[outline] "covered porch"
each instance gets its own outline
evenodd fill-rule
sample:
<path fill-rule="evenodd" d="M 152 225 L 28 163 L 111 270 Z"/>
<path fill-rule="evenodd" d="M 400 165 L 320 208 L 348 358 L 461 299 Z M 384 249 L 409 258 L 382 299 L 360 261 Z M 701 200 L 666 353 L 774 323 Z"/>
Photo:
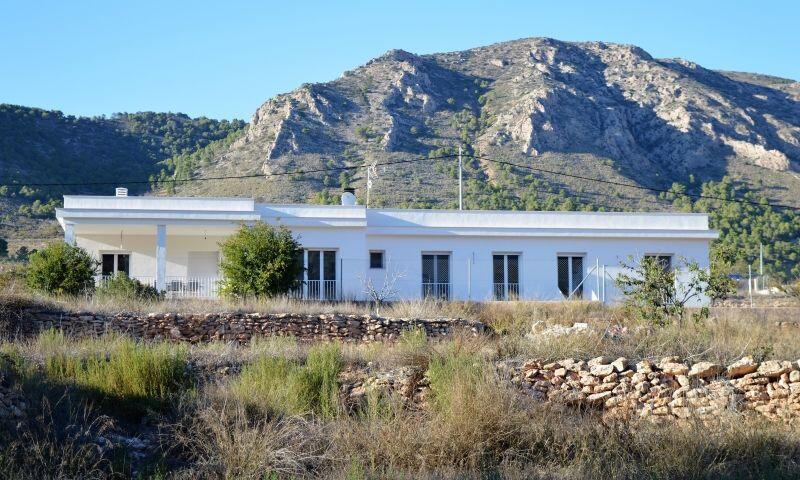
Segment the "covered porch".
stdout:
<path fill-rule="evenodd" d="M 186 198 L 130 197 L 124 191 L 114 197 L 82 196 L 64 196 L 64 208 L 57 210 L 56 216 L 64 231 L 64 239 L 66 243 L 82 247 L 95 257 L 100 264 L 97 281 L 100 285 L 115 275 L 124 274 L 154 287 L 169 297 L 214 298 L 219 294 L 219 244 L 245 224 L 251 224 L 260 219 L 252 199 L 238 198 Z"/>
<path fill-rule="evenodd" d="M 220 275 L 219 268 L 219 244 L 239 227 L 231 226 L 225 227 L 209 225 L 199 226 L 155 225 L 96 225 L 72 224 L 71 233 L 66 228 L 65 241 L 80 246 L 90 252 L 100 264 L 96 282 L 99 287 L 115 275 L 124 274 L 165 293 L 168 298 L 218 298 Z"/>

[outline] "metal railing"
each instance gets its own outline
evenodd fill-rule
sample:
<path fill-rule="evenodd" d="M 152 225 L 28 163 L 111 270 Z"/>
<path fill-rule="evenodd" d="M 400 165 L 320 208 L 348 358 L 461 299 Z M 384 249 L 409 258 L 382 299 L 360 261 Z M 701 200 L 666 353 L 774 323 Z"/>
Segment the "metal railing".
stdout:
<path fill-rule="evenodd" d="M 493 283 L 493 295 L 495 300 L 518 300 L 520 296 L 519 294 L 520 292 L 519 283 Z"/>
<path fill-rule="evenodd" d="M 166 296 L 172 298 L 203 298 L 212 299 L 219 297 L 219 283 L 221 279 L 218 277 L 196 277 L 174 276 L 166 276 Z"/>
<path fill-rule="evenodd" d="M 339 297 L 336 280 L 307 280 L 300 285 L 289 292 L 289 297 L 297 299 L 316 300 L 337 300 Z"/>
<path fill-rule="evenodd" d="M 444 300 L 448 300 L 450 297 L 450 283 L 422 283 L 422 298 L 432 298 Z"/>
<path fill-rule="evenodd" d="M 176 276 L 167 276 L 165 280 L 165 288 L 164 293 L 167 298 L 192 298 L 211 299 L 218 298 L 219 294 L 219 283 L 222 279 L 218 277 L 198 277 Z M 147 286 L 156 288 L 156 281 L 154 277 L 148 276 L 134 276 L 132 278 Z M 95 276 L 95 284 L 97 288 L 102 288 L 106 287 L 113 276 Z"/>

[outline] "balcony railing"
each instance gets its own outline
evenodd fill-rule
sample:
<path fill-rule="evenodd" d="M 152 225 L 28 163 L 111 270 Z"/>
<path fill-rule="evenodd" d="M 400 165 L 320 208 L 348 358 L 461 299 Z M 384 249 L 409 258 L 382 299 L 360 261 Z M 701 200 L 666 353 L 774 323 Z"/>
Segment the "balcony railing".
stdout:
<path fill-rule="evenodd" d="M 495 300 L 515 300 L 519 299 L 519 283 L 493 283 L 493 294 Z"/>
<path fill-rule="evenodd" d="M 167 298 L 189 298 L 212 299 L 219 297 L 219 284 L 221 279 L 218 277 L 198 277 L 176 276 L 167 276 L 165 280 L 165 289 L 164 293 Z M 156 281 L 154 277 L 146 276 L 135 276 L 134 279 L 147 286 L 156 287 Z M 100 288 L 104 287 L 114 277 L 108 276 L 97 276 L 95 279 L 95 285 Z"/>
<path fill-rule="evenodd" d="M 422 283 L 422 298 L 431 298 L 435 299 L 448 300 L 450 297 L 450 283 Z"/>
<path fill-rule="evenodd" d="M 172 298 L 199 298 L 212 299 L 219 297 L 219 283 L 221 279 L 218 277 L 176 277 L 166 276 L 166 296 Z"/>
<path fill-rule="evenodd" d="M 339 298 L 337 284 L 337 280 L 307 280 L 290 292 L 289 296 L 296 299 L 315 300 L 336 300 Z"/>

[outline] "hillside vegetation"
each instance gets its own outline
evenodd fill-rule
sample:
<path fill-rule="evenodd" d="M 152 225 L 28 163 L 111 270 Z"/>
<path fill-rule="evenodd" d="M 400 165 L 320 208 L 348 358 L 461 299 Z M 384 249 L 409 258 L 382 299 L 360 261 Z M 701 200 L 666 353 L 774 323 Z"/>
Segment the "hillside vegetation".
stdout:
<path fill-rule="evenodd" d="M 110 117 L 76 117 L 59 112 L 0 103 L 0 237 L 17 237 L 24 231 L 27 237 L 48 236 L 53 229 L 42 226 L 51 223 L 54 208 L 60 204 L 62 194 L 110 194 L 115 186 L 129 180 L 141 182 L 125 184 L 133 194 L 149 191 L 148 178 L 163 171 L 170 176 L 176 162 L 167 160 L 194 152 L 241 130 L 245 124 L 241 121 L 214 120 L 203 117 L 193 119 L 183 114 L 144 112 L 115 114 Z M 39 183 L 62 183 L 79 185 L 38 187 Z M 81 185 L 87 183 L 101 183 L 97 185 Z"/>
<path fill-rule="evenodd" d="M 457 153 L 460 146 L 465 155 L 464 178 L 465 207 L 472 209 L 579 210 L 686 210 L 711 212 L 712 226 L 723 234 L 714 254 L 727 271 L 744 272 L 763 242 L 767 272 L 780 280 L 796 276 L 800 226 L 796 210 L 697 199 L 697 194 L 796 205 L 800 186 L 800 82 L 752 73 L 712 71 L 684 59 L 656 59 L 637 46 L 595 42 L 566 42 L 545 38 L 529 38 L 455 52 L 421 55 L 399 50 L 391 51 L 328 82 L 302 85 L 295 90 L 269 99 L 256 110 L 249 124 L 189 118 L 179 114 L 119 114 L 107 119 L 77 118 L 25 107 L 3 106 L 0 127 L 3 157 L 0 178 L 20 183 L 5 193 L 15 200 L 0 202 L 5 218 L 0 237 L 35 231 L 51 213 L 59 193 L 109 192 L 111 186 L 42 190 L 21 186 L 38 179 L 116 180 L 133 177 L 148 183 L 126 185 L 133 191 L 159 194 L 252 196 L 262 201 L 336 203 L 340 187 L 353 186 L 365 198 L 365 162 L 378 162 L 370 200 L 372 206 L 432 208 L 454 208 L 457 204 Z M 191 182 L 197 178 L 253 175 L 253 178 Z M 51 221 L 49 229 L 32 236 L 57 236 Z M 12 252 L 21 245 L 12 241 Z"/>

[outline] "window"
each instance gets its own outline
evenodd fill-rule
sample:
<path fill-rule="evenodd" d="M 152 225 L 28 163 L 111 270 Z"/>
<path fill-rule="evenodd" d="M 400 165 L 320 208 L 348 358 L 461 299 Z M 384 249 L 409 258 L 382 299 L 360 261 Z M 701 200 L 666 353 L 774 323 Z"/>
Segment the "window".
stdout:
<path fill-rule="evenodd" d="M 106 277 L 115 275 L 121 273 L 127 275 L 129 275 L 130 254 L 124 253 L 107 253 L 101 255 L 102 276 Z"/>
<path fill-rule="evenodd" d="M 561 293 L 567 298 L 581 298 L 583 290 L 582 280 L 583 280 L 583 256 L 557 256 L 558 286 Z"/>
<path fill-rule="evenodd" d="M 650 258 L 654 259 L 661 265 L 663 269 L 668 271 L 672 269 L 672 255 L 645 255 L 644 258 Z"/>
<path fill-rule="evenodd" d="M 450 254 L 422 254 L 422 293 L 423 297 L 431 297 L 445 299 L 449 299 L 450 284 L 449 280 L 450 258 Z"/>
<path fill-rule="evenodd" d="M 384 269 L 384 251 L 370 251 L 370 269 Z"/>
<path fill-rule="evenodd" d="M 507 300 L 519 298 L 519 254 L 493 254 L 493 292 L 495 300 Z"/>

